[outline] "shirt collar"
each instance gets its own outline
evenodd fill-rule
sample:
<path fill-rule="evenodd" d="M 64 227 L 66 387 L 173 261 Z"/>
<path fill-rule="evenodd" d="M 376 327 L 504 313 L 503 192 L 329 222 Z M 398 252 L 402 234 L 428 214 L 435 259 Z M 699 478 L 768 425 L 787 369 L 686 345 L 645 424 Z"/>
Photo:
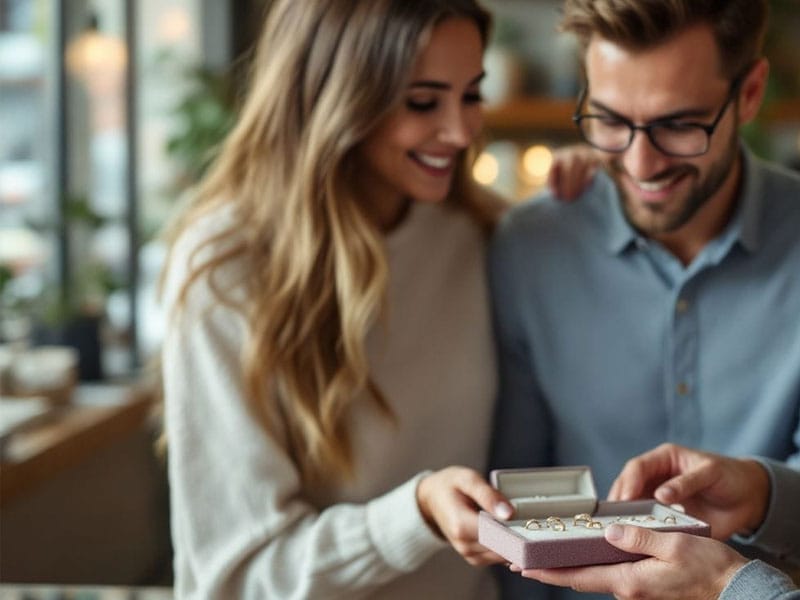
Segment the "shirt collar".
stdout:
<path fill-rule="evenodd" d="M 763 185 L 763 171 L 760 167 L 759 161 L 743 143 L 741 147 L 742 169 L 742 184 L 740 188 L 740 202 L 732 221 L 720 236 L 732 236 L 749 252 L 755 252 L 759 247 L 761 236 L 760 226 L 764 200 L 762 191 Z M 642 237 L 628 222 L 624 215 L 618 190 L 610 176 L 603 172 L 604 181 L 603 192 L 603 202 L 608 218 L 607 224 L 608 228 L 607 249 L 611 254 L 620 254 Z"/>
<path fill-rule="evenodd" d="M 618 188 L 611 177 L 603 171 L 602 175 L 605 179 L 603 199 L 604 214 L 608 215 L 608 239 L 607 250 L 613 254 L 620 254 L 635 242 L 640 236 L 628 222 L 624 215 Z"/>

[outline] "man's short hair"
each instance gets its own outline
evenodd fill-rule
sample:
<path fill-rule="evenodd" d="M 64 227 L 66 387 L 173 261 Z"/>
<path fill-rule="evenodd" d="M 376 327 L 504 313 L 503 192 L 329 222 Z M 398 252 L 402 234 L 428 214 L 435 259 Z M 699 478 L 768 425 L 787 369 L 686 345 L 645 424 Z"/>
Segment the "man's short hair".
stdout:
<path fill-rule="evenodd" d="M 730 78 L 738 76 L 761 55 L 768 17 L 768 0 L 565 0 L 560 30 L 575 34 L 585 50 L 594 34 L 629 49 L 645 49 L 661 43 L 689 27 L 700 24 L 705 24 L 711 27 L 718 47 L 723 75 Z"/>

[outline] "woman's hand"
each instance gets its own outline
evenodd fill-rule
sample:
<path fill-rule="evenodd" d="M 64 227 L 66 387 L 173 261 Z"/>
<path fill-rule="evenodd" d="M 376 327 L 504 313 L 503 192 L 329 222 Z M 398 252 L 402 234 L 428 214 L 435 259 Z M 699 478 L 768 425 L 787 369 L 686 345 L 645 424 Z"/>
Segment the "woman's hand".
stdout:
<path fill-rule="evenodd" d="M 488 483 L 477 471 L 464 467 L 455 466 L 443 469 L 424 477 L 420 482 L 417 489 L 417 501 L 421 512 L 427 523 L 453 546 L 469 564 L 476 566 L 486 565 L 506 561 L 502 557 L 480 545 L 477 540 L 478 512 L 480 508 L 505 521 L 513 515 L 513 508 L 505 497 Z"/>
<path fill-rule="evenodd" d="M 595 152 L 591 147 L 584 144 L 575 144 L 556 149 L 553 154 L 553 161 L 548 175 L 547 184 L 552 194 L 562 200 L 568 201 L 577 198 L 591 183 L 598 167 L 599 160 Z"/>

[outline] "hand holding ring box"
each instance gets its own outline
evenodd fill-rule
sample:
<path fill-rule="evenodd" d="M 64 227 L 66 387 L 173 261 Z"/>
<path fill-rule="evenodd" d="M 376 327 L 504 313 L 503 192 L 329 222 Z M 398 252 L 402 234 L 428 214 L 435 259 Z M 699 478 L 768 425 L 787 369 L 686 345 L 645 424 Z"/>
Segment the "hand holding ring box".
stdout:
<path fill-rule="evenodd" d="M 598 500 L 590 469 L 586 466 L 494 470 L 490 475 L 491 483 L 509 499 L 515 508 L 515 520 L 500 521 L 482 510 L 479 516 L 478 542 L 523 569 L 563 567 L 613 563 L 637 560 L 644 556 L 625 552 L 609 544 L 604 537 L 604 528 L 613 523 L 628 524 L 665 531 L 677 531 L 710 537 L 710 526 L 704 522 L 654 500 L 642 500 L 615 502 Z"/>

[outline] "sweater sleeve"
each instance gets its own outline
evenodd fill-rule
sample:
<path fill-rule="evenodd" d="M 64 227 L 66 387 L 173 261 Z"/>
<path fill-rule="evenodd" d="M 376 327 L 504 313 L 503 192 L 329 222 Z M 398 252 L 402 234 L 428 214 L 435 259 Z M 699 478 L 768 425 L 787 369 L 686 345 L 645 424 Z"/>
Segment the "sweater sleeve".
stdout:
<path fill-rule="evenodd" d="M 162 355 L 177 598 L 359 598 L 401 574 L 414 570 L 445 544 L 424 524 L 414 496 L 420 474 L 382 496 L 361 504 L 338 504 L 317 511 L 305 498 L 298 471 L 280 440 L 270 436 L 257 424 L 246 407 L 240 370 L 240 356 L 248 333 L 244 318 L 230 307 L 213 303 L 208 285 L 201 280 L 193 284 L 181 311 L 173 315 L 165 338 Z M 179 246 L 173 254 L 173 265 L 166 282 L 167 308 L 185 279 L 185 255 Z"/>
<path fill-rule="evenodd" d="M 800 591 L 785 573 L 759 560 L 755 560 L 747 563 L 737 571 L 719 596 L 719 600 L 749 600 L 757 598 L 761 600 L 800 600 Z"/>

